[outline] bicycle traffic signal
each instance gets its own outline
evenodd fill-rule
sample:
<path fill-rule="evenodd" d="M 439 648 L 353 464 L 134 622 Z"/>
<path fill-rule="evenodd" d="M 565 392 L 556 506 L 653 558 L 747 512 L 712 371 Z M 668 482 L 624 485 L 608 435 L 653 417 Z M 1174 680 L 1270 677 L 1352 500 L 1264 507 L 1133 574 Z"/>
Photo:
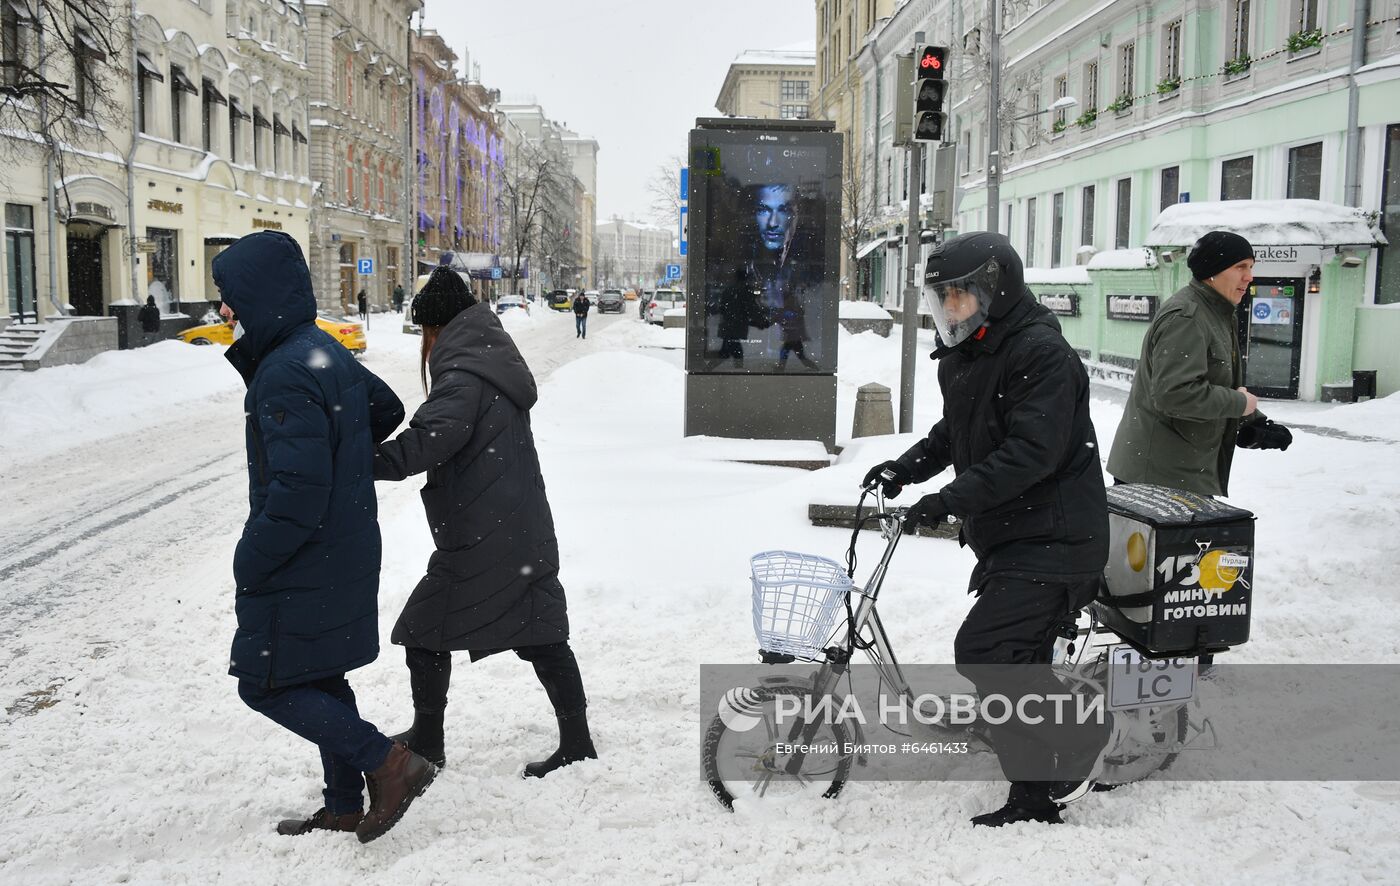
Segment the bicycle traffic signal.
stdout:
<path fill-rule="evenodd" d="M 921 142 L 943 142 L 946 115 L 942 109 L 948 85 L 945 74 L 948 57 L 948 48 L 943 46 L 925 45 L 919 47 L 915 54 L 914 118 L 913 140 Z"/>

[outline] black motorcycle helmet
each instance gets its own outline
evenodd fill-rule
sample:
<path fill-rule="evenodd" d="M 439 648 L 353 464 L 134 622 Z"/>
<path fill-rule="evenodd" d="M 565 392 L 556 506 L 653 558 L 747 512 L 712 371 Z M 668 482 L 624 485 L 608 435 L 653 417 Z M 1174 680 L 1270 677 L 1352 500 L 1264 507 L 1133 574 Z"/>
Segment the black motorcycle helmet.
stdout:
<path fill-rule="evenodd" d="M 955 347 L 975 335 L 979 329 L 1007 313 L 1020 298 L 1024 288 L 1023 263 L 1006 236 L 989 232 L 976 232 L 951 238 L 932 250 L 926 264 L 923 298 L 925 307 L 933 317 L 941 342 L 948 347 Z"/>

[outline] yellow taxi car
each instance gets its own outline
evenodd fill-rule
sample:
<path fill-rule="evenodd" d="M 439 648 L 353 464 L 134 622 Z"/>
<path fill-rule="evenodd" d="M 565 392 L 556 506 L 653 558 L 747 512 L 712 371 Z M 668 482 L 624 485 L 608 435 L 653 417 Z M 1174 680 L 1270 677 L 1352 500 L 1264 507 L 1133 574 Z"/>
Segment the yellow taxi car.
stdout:
<path fill-rule="evenodd" d="M 338 320 L 319 315 L 316 319 L 316 325 L 356 355 L 361 354 L 368 348 L 362 325 L 358 322 Z M 233 327 L 221 321 L 193 327 L 180 333 L 178 337 L 184 342 L 196 345 L 205 345 L 218 344 L 227 346 L 233 344 Z"/>

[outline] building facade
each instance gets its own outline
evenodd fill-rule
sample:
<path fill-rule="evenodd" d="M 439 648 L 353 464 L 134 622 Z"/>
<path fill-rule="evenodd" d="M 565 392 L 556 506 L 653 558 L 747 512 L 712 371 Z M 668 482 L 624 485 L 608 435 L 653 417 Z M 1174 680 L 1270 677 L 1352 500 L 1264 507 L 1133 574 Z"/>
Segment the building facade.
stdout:
<path fill-rule="evenodd" d="M 502 198 L 507 240 L 513 264 L 515 251 L 521 251 L 521 266 L 528 265 L 529 283 L 523 277 L 515 286 L 538 292 L 558 288 L 583 288 L 586 282 L 579 207 L 584 203 L 583 188 L 574 175 L 574 160 L 564 138 L 571 132 L 548 117 L 543 108 L 534 102 L 509 102 L 499 105 L 506 142 L 506 170 Z"/>
<path fill-rule="evenodd" d="M 599 146 L 595 139 L 580 135 L 566 128 L 563 134 L 563 144 L 570 157 L 572 174 L 576 183 L 575 194 L 575 215 L 579 225 L 578 237 L 582 278 L 586 286 L 598 287 L 595 247 L 596 242 L 597 186 L 597 157 Z"/>
<path fill-rule="evenodd" d="M 815 78 L 816 54 L 810 47 L 774 50 L 748 50 L 739 54 L 729 68 L 715 104 L 722 115 L 775 119 L 808 119 Z"/>
<path fill-rule="evenodd" d="M 424 30 L 413 32 L 414 138 L 417 159 L 413 184 L 417 273 L 427 273 L 448 252 L 463 256 L 473 275 L 489 281 L 491 269 L 497 267 L 503 234 L 500 210 L 505 145 L 493 106 L 500 93 L 457 73 L 458 58 L 437 32 Z"/>
<path fill-rule="evenodd" d="M 903 251 L 875 243 L 901 234 L 905 210 L 905 151 L 892 145 L 893 54 L 911 46 L 914 30 L 953 49 L 948 131 L 957 148 L 958 202 L 953 230 L 998 229 L 1009 236 L 1029 267 L 1051 272 L 1089 263 L 1095 255 L 1147 245 L 1162 211 L 1181 202 L 1307 199 L 1355 207 L 1374 216 L 1393 242 L 1400 231 L 1400 213 L 1393 212 L 1400 181 L 1400 34 L 1379 3 L 1371 3 L 1360 62 L 1353 73 L 1352 4 L 1293 0 L 1233 0 L 1224 4 L 1113 1 L 1091 9 L 1066 1 L 1009 5 L 1001 28 L 1001 146 L 998 207 L 989 207 L 987 23 L 985 3 L 913 0 L 873 33 L 860 60 L 869 79 L 866 130 L 879 134 L 861 144 L 862 163 L 876 180 L 878 228 L 862 261 L 883 266 L 875 296 L 892 307 L 901 304 Z M 1400 325 L 1383 306 L 1400 302 L 1400 254 L 1393 243 L 1350 256 L 1345 268 L 1335 250 L 1312 262 L 1319 280 L 1302 304 L 1294 342 L 1297 397 L 1314 398 L 1348 371 L 1347 364 L 1389 363 L 1376 342 L 1400 334 Z M 1074 342 L 1084 350 L 1131 363 L 1142 329 L 1118 334 L 1118 319 L 1103 311 L 1105 327 L 1092 341 Z M 1167 267 L 1134 268 L 1169 285 Z M 1331 308 L 1342 300 L 1348 304 L 1336 318 Z M 1349 126 L 1349 108 L 1355 106 L 1356 127 Z"/>
<path fill-rule="evenodd" d="M 48 80 L 72 84 L 76 127 L 57 134 L 54 156 L 32 139 L 5 138 L 10 169 L 5 210 L 6 263 L 0 273 L 12 318 L 25 323 L 57 316 L 106 316 L 112 305 L 139 303 L 152 296 L 164 312 L 202 315 L 218 297 L 211 275 L 212 258 L 234 239 L 260 229 L 284 230 L 307 246 L 312 192 L 308 158 L 306 24 L 298 8 L 275 0 L 205 0 L 201 3 L 137 0 L 133 18 L 118 14 L 109 24 L 113 31 L 102 40 L 80 29 L 76 46 L 40 46 L 46 36 L 37 16 L 21 3 L 8 4 L 1 19 L 7 54 L 41 59 Z M 15 115 L 6 129 L 44 130 L 37 103 L 5 110 Z"/>
<path fill-rule="evenodd" d="M 411 289 L 409 198 L 406 184 L 411 168 L 412 78 L 408 63 L 410 16 L 423 7 L 420 0 L 322 0 L 305 3 L 310 74 L 311 176 L 317 182 L 308 256 L 319 303 L 324 309 L 350 311 L 361 289 L 371 304 L 387 305 L 397 283 Z"/>
<path fill-rule="evenodd" d="M 672 263 L 683 264 L 684 260 L 679 254 L 675 230 L 630 222 L 615 218 L 597 225 L 598 286 L 604 287 L 653 289 L 663 279 L 665 266 Z"/>

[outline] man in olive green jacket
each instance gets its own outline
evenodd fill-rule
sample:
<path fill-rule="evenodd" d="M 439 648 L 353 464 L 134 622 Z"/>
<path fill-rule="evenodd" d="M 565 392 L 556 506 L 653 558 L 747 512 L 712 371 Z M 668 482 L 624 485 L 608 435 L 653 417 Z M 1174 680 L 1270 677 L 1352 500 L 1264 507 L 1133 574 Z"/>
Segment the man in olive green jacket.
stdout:
<path fill-rule="evenodd" d="M 1147 331 L 1129 397 L 1110 452 L 1107 472 L 1120 482 L 1148 483 L 1209 495 L 1226 495 L 1234 447 L 1286 449 L 1292 438 L 1288 429 L 1269 420 L 1257 409 L 1257 397 L 1245 390 L 1234 315 L 1253 278 L 1253 249 L 1243 236 L 1215 230 L 1200 238 L 1187 260 L 1194 279 L 1165 302 Z"/>

